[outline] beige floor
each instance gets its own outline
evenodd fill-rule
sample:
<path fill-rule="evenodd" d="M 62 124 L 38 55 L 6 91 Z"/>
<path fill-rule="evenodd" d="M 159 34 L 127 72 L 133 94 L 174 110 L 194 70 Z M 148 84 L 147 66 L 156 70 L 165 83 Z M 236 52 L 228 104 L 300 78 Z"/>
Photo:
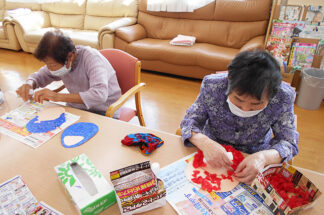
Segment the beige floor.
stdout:
<path fill-rule="evenodd" d="M 147 83 L 147 87 L 142 94 L 142 104 L 145 120 L 147 127 L 174 133 L 178 127 L 184 115 L 186 110 L 194 101 L 199 92 L 200 81 L 166 76 L 153 73 L 142 72 L 142 81 Z M 300 153 L 294 160 L 294 165 L 322 172 L 324 173 L 324 167 L 323 163 L 324 157 L 324 101 L 320 109 L 315 111 L 310 111 L 302 109 L 297 106 L 295 108 L 295 112 L 298 116 L 298 130 L 300 133 Z M 13 91 L 24 82 L 27 76 L 43 65 L 30 54 L 22 52 L 15 52 L 0 49 L 0 86 L 3 91 Z M 135 118 L 132 123 L 139 124 Z M 132 107 L 132 100 L 127 105 Z"/>

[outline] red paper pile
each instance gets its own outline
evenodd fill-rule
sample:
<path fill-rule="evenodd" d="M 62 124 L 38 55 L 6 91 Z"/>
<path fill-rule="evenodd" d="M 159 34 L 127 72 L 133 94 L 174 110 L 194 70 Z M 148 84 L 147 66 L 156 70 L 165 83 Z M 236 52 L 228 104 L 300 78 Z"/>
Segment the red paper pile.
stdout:
<path fill-rule="evenodd" d="M 309 203 L 310 201 L 310 197 L 307 191 L 304 190 L 300 187 L 295 188 L 293 183 L 287 178 L 280 174 L 272 174 L 265 177 L 270 181 L 270 183 L 281 197 L 287 202 L 288 206 L 292 209 L 296 207 L 304 205 Z"/>
<path fill-rule="evenodd" d="M 207 192 L 217 191 L 221 189 L 221 180 L 229 179 L 229 180 L 233 181 L 232 175 L 235 173 L 232 171 L 227 171 L 227 176 L 226 176 L 222 174 L 221 177 L 217 177 L 217 174 L 211 174 L 207 171 L 203 171 L 206 176 L 207 177 L 198 176 L 200 172 L 201 171 L 195 170 L 192 175 L 193 176 L 192 181 L 193 182 L 197 184 L 201 184 L 201 188 L 204 190 L 209 191 Z M 243 154 L 239 151 L 238 151 L 231 146 L 227 145 L 224 145 L 226 146 L 222 146 L 226 149 L 227 152 L 232 152 L 233 156 L 233 163 L 232 167 L 235 172 L 235 170 L 239 164 L 244 158 Z M 203 152 L 200 150 L 197 151 L 199 152 L 195 154 L 193 162 L 193 167 L 196 169 L 202 167 L 206 167 L 206 162 L 205 164 L 203 160 L 204 158 Z"/>

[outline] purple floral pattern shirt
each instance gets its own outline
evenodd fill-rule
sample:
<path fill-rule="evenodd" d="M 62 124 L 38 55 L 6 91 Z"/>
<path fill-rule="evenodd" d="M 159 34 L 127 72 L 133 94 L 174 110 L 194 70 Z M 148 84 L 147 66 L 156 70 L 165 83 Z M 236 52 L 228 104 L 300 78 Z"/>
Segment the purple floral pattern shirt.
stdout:
<path fill-rule="evenodd" d="M 202 82 L 200 92 L 196 100 L 187 111 L 186 115 L 181 123 L 182 139 L 186 146 L 192 146 L 188 139 L 192 136 L 191 132 L 202 133 L 218 143 L 230 145 L 241 151 L 249 154 L 263 150 L 274 149 L 279 152 L 284 161 L 288 161 L 298 153 L 298 139 L 299 135 L 295 126 L 294 108 L 295 92 L 288 84 L 282 83 L 279 91 L 275 97 L 270 100 L 266 108 L 258 114 L 254 116 L 246 118 L 239 117 L 231 113 L 228 105 L 226 92 L 228 83 L 227 78 L 227 74 L 213 74 L 205 77 Z"/>

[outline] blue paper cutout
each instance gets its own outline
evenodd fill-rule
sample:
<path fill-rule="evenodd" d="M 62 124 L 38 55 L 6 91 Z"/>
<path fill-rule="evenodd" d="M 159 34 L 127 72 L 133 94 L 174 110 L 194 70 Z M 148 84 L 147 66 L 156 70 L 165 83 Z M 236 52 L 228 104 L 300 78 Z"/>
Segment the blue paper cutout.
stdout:
<path fill-rule="evenodd" d="M 77 123 L 76 123 L 70 126 L 64 130 L 61 136 L 61 144 L 66 148 L 71 148 L 79 146 L 87 141 L 91 138 L 97 133 L 99 129 L 97 125 L 93 123 L 81 122 Z M 66 145 L 63 138 L 67 136 L 83 136 L 84 138 L 79 142 L 73 145 Z"/>
<path fill-rule="evenodd" d="M 45 133 L 49 131 L 55 130 L 56 128 L 60 126 L 66 121 L 65 114 L 66 113 L 62 113 L 57 119 L 53 120 L 48 120 L 37 122 L 38 120 L 38 116 L 37 116 L 32 119 L 27 123 L 26 128 L 30 133 Z"/>

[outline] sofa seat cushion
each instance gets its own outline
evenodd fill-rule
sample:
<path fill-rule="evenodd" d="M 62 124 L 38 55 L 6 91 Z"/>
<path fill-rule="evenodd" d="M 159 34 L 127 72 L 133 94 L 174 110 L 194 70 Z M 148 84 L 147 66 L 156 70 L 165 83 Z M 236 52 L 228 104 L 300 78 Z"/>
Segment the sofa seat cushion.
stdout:
<path fill-rule="evenodd" d="M 64 28 L 60 28 L 61 32 L 62 31 L 72 39 L 76 46 L 77 45 L 83 45 L 90 46 L 94 48 L 98 48 L 98 32 L 96 31 L 87 30 L 83 30 Z M 47 28 L 43 28 L 32 31 L 26 32 L 24 36 L 24 40 L 28 43 L 38 43 L 41 39 L 44 34 L 48 31 L 55 30 L 55 28 L 51 27 Z"/>
<path fill-rule="evenodd" d="M 156 39 L 147 38 L 132 42 L 127 46 L 127 52 L 137 57 L 141 60 L 151 60 L 149 61 L 158 60 L 163 61 L 171 64 L 191 66 L 199 66 L 207 69 L 214 70 L 224 70 L 239 51 L 239 49 L 227 48 L 205 43 L 197 43 L 190 47 L 184 46 L 173 46 L 169 44 L 170 40 L 162 40 Z"/>

